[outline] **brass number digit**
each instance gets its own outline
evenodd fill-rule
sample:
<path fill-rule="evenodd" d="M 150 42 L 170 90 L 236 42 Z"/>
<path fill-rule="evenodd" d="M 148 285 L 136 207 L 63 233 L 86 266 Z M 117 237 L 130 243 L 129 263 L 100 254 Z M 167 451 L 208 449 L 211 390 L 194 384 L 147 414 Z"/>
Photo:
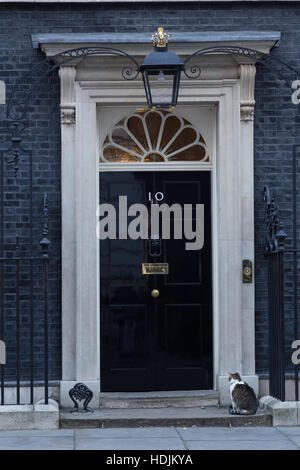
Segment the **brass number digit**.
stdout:
<path fill-rule="evenodd" d="M 159 202 L 163 200 L 164 198 L 164 194 L 161 192 L 156 192 L 154 196 L 155 200 Z M 152 194 L 150 191 L 148 194 L 148 200 L 151 201 L 152 201 Z"/>

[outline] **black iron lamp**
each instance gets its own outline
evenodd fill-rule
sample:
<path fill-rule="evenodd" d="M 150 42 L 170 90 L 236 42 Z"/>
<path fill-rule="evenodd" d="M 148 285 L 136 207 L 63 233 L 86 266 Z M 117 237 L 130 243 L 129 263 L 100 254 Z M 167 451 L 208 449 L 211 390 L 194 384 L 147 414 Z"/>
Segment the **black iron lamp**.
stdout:
<path fill-rule="evenodd" d="M 139 70 L 142 74 L 149 109 L 164 108 L 173 110 L 177 103 L 180 81 L 181 71 L 185 69 L 185 65 L 175 53 L 168 51 L 168 41 L 170 36 L 164 32 L 163 28 L 159 27 L 158 32 L 151 36 L 154 47 L 154 51 L 147 55 Z"/>

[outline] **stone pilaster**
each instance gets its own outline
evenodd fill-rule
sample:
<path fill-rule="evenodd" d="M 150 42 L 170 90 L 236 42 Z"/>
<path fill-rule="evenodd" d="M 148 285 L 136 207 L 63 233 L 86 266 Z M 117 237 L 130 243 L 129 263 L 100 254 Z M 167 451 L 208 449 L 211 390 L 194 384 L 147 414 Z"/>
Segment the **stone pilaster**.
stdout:
<path fill-rule="evenodd" d="M 75 86 L 76 66 L 62 66 L 59 71 L 61 86 L 61 159 L 62 211 L 63 228 L 62 233 L 62 332 L 63 336 L 62 349 L 62 378 L 67 381 L 76 380 L 76 323 L 74 319 L 74 312 L 76 312 L 75 289 L 76 278 L 75 274 L 76 270 L 76 241 L 74 229 L 75 213 L 75 173 L 74 162 L 76 135 L 75 102 Z"/>
<path fill-rule="evenodd" d="M 252 63 L 240 64 L 240 119 L 241 121 L 240 134 L 241 151 L 240 156 L 240 176 L 241 220 L 241 235 L 242 243 L 241 264 L 240 269 L 242 269 L 242 260 L 247 259 L 252 260 L 255 274 L 254 257 L 254 176 L 253 172 L 254 162 L 254 104 L 255 106 L 254 93 L 256 66 Z M 254 277 L 253 282 L 248 284 L 242 284 L 242 297 L 241 301 L 242 317 L 242 349 L 243 365 L 242 372 L 243 376 L 248 378 L 248 382 L 257 392 L 257 385 L 258 381 L 255 372 L 255 302 Z"/>

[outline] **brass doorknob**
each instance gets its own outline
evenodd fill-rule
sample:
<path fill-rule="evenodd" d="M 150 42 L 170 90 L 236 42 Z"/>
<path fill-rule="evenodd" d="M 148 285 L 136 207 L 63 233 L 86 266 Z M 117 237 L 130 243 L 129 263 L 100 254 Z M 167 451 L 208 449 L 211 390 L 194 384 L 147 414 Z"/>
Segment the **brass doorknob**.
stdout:
<path fill-rule="evenodd" d="M 151 295 L 154 299 L 155 298 L 159 297 L 159 293 L 160 294 L 158 289 L 154 289 L 151 291 Z"/>

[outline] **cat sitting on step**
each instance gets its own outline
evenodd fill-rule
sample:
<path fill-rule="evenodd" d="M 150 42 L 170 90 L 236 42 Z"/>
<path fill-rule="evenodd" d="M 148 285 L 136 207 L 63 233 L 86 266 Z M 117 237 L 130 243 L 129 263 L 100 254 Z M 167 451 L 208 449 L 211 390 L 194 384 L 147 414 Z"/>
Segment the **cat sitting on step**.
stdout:
<path fill-rule="evenodd" d="M 248 415 L 252 415 L 256 413 L 258 406 L 258 400 L 253 389 L 245 382 L 241 378 L 238 372 L 234 373 L 229 373 L 230 389 L 230 395 L 232 404 L 229 409 L 230 414 Z"/>

